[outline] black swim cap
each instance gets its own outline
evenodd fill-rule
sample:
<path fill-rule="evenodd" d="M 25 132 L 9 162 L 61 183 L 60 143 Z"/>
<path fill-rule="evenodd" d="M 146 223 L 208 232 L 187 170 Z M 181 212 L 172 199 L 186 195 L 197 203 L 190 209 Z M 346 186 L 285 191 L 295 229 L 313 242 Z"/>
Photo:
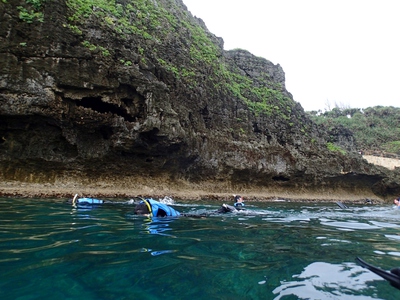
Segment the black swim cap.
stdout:
<path fill-rule="evenodd" d="M 236 195 L 234 199 L 236 201 L 240 199 L 242 197 L 240 195 Z"/>

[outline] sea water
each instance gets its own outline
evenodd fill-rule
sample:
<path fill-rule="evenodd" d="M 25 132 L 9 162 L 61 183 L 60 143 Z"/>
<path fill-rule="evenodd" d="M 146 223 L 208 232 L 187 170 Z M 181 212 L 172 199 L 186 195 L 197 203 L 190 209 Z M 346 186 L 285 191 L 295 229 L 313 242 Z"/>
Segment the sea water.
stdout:
<path fill-rule="evenodd" d="M 134 215 L 132 204 L 117 203 L 75 208 L 63 200 L 47 199 L 18 199 L 0 198 L 0 299 L 231 299 L 400 299 L 400 292 L 380 277 L 356 264 L 354 260 L 357 256 L 372 264 L 388 269 L 400 266 L 400 210 L 395 210 L 389 205 L 352 205 L 347 209 L 342 209 L 334 203 L 294 203 L 289 201 L 271 202 L 248 202 L 246 211 L 223 215 L 213 214 L 221 204 L 211 201 L 197 202 L 175 202 L 173 207 L 183 213 L 209 215 L 204 218 L 189 217 L 153 219 Z"/>

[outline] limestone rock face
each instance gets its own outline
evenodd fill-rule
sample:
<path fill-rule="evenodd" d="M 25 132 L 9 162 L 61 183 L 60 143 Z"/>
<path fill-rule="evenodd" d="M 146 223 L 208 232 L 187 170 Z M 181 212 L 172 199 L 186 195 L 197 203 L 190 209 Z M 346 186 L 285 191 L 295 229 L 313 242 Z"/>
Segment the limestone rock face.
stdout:
<path fill-rule="evenodd" d="M 361 158 L 357 153 L 351 133 L 337 131 L 329 133 L 312 122 L 285 87 L 285 74 L 281 67 L 241 49 L 227 51 L 223 50 L 223 40 L 210 33 L 202 20 L 192 17 L 181 0 L 131 1 L 120 1 L 111 7 L 95 6 L 77 8 L 75 1 L 54 0 L 35 5 L 20 0 L 0 1 L 0 177 L 4 180 L 33 181 L 37 182 L 75 180 L 83 182 L 137 180 L 150 178 L 157 182 L 162 181 L 211 182 L 217 185 L 293 189 L 319 189 L 324 187 L 341 188 L 349 190 L 374 190 L 374 186 L 379 186 L 378 194 L 385 197 L 387 193 L 382 182 L 387 176 Z M 341 151 L 327 148 L 328 143 L 334 143 Z"/>

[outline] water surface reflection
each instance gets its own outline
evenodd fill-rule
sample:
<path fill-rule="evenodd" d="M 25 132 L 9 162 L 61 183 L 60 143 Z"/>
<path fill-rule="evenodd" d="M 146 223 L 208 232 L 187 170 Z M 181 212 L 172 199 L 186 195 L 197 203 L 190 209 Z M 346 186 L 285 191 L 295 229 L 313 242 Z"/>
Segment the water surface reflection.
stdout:
<path fill-rule="evenodd" d="M 133 215 L 133 205 L 107 205 L 94 208 L 75 209 L 57 200 L 36 200 L 0 199 L 0 299 L 42 299 L 46 298 L 97 299 L 393 299 L 400 293 L 379 277 L 355 264 L 354 259 L 359 256 L 371 263 L 387 269 L 400 265 L 399 238 L 398 230 L 400 213 L 384 206 L 352 207 L 344 210 L 331 203 L 307 204 L 285 202 L 273 203 L 249 203 L 247 211 L 226 215 L 211 215 L 207 218 L 148 219 Z M 176 208 L 183 213 L 205 213 L 215 211 L 221 203 L 209 202 L 175 203 Z"/>

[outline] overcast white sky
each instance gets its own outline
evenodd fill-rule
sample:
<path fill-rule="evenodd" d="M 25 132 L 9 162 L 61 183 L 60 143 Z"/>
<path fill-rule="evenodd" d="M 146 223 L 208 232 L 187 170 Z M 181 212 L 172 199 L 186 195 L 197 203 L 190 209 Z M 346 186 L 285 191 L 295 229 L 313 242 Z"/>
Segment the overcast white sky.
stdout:
<path fill-rule="evenodd" d="M 211 32 L 224 39 L 225 50 L 237 48 L 245 49 L 257 56 L 263 57 L 275 64 L 281 64 L 286 76 L 286 88 L 293 96 L 295 101 L 300 102 L 305 111 L 332 108 L 337 104 L 341 107 L 362 108 L 380 105 L 400 107 L 400 0 L 222 0 L 183 0 L 191 13 L 204 21 Z"/>

